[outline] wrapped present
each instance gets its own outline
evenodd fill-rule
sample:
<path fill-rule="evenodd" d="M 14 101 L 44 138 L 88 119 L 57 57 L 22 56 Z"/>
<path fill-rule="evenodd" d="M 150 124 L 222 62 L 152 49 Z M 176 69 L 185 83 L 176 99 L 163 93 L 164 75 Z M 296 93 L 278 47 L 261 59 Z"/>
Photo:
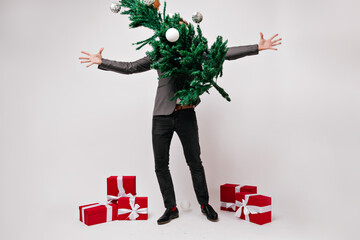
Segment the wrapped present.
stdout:
<path fill-rule="evenodd" d="M 250 222 L 262 225 L 266 223 L 271 222 L 271 197 L 266 196 L 258 194 L 236 193 L 235 199 L 236 211 L 235 216 Z"/>
<path fill-rule="evenodd" d="M 148 218 L 148 198 L 146 197 L 122 197 L 118 199 L 118 220 L 147 220 Z"/>
<path fill-rule="evenodd" d="M 235 193 L 240 192 L 257 193 L 257 187 L 255 186 L 232 184 L 227 183 L 220 186 L 220 197 L 221 205 L 220 209 L 223 210 L 231 211 L 235 211 L 236 208 L 235 203 Z"/>
<path fill-rule="evenodd" d="M 85 205 L 79 207 L 80 213 L 80 221 L 84 222 L 88 226 L 111 221 L 117 220 L 117 206 L 116 204 L 108 203 L 95 203 L 91 204 Z"/>
<path fill-rule="evenodd" d="M 107 200 L 117 204 L 116 200 L 120 197 L 124 197 L 125 196 L 129 197 L 135 195 L 136 195 L 136 176 L 112 176 L 107 178 Z"/>

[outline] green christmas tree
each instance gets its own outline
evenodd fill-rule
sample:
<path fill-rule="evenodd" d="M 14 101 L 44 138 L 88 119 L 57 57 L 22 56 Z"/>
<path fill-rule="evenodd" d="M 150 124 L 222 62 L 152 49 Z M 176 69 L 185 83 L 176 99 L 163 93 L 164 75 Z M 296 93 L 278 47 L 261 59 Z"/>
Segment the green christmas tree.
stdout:
<path fill-rule="evenodd" d="M 223 41 L 222 37 L 219 35 L 209 50 L 208 45 L 208 41 L 203 35 L 199 24 L 196 28 L 191 24 L 180 24 L 181 18 L 179 14 L 175 14 L 172 16 L 166 15 L 166 3 L 165 1 L 162 15 L 153 5 L 148 6 L 141 0 L 121 0 L 120 5 L 127 9 L 120 14 L 129 15 L 130 23 L 129 28 L 146 27 L 155 31 L 152 37 L 134 44 L 138 45 L 137 50 L 148 44 L 152 47 L 152 51 L 147 52 L 153 63 L 150 68 L 158 69 L 165 74 L 159 77 L 159 79 L 169 77 L 176 79 L 176 92 L 174 98 L 169 100 L 172 101 L 179 98 L 182 105 L 199 103 L 199 97 L 213 87 L 225 98 L 230 101 L 229 95 L 216 83 L 216 79 L 220 76 L 222 76 L 223 64 L 227 50 L 227 41 Z M 169 42 L 166 37 L 166 33 L 170 28 L 174 28 L 178 30 L 180 37 L 176 42 Z"/>

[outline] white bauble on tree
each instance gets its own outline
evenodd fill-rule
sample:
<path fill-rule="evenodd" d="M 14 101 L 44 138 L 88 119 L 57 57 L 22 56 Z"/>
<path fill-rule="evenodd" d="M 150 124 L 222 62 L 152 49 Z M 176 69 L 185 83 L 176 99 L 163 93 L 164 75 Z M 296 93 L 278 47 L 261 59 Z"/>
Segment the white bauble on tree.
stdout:
<path fill-rule="evenodd" d="M 166 39 L 170 42 L 175 42 L 179 39 L 180 35 L 178 30 L 175 28 L 171 28 L 167 30 L 166 35 Z"/>
<path fill-rule="evenodd" d="M 121 10 L 121 6 L 120 3 L 117 2 L 116 4 L 115 2 L 110 5 L 110 9 L 113 13 L 117 13 Z"/>
<path fill-rule="evenodd" d="M 148 6 L 150 6 L 154 4 L 155 2 L 155 0 L 143 0 L 143 3 Z"/>

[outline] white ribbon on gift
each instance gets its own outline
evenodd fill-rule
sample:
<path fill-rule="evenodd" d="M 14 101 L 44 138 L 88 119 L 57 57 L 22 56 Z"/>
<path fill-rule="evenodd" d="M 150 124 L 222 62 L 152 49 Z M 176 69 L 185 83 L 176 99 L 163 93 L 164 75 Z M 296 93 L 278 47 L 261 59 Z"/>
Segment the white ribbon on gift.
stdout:
<path fill-rule="evenodd" d="M 236 200 L 234 204 L 240 208 L 235 212 L 235 217 L 239 217 L 240 218 L 242 212 L 242 208 L 244 210 L 245 220 L 248 221 L 249 221 L 249 214 L 252 214 L 263 213 L 271 211 L 271 205 L 260 207 L 252 205 L 247 205 L 248 201 L 251 196 L 255 196 L 260 194 L 246 194 L 244 199 L 241 202 Z"/>
<path fill-rule="evenodd" d="M 120 193 L 120 191 L 117 197 L 115 196 L 109 195 L 107 196 L 107 200 L 111 202 L 111 201 L 116 200 L 117 200 L 122 197 L 134 197 L 131 193 L 127 194 L 125 194 L 125 192 Z"/>
<path fill-rule="evenodd" d="M 235 211 L 236 210 L 236 206 L 235 203 L 227 202 L 221 202 L 221 207 L 228 208 L 230 208 L 234 210 Z"/>
<path fill-rule="evenodd" d="M 146 214 L 148 213 L 148 209 L 146 208 L 140 208 L 139 204 L 135 204 L 135 197 L 130 197 L 129 200 L 130 205 L 131 209 L 123 209 L 125 208 L 118 209 L 118 215 L 120 215 L 129 213 L 131 214 L 127 217 L 131 220 L 137 220 L 135 219 L 139 217 L 139 214 Z"/>
<path fill-rule="evenodd" d="M 125 194 L 125 191 L 123 185 L 123 179 L 122 175 L 120 178 L 118 175 L 117 180 L 117 184 L 119 192 L 118 196 L 119 195 Z"/>
<path fill-rule="evenodd" d="M 235 187 L 235 193 L 241 192 L 240 191 L 241 187 L 246 186 L 244 185 L 239 185 Z"/>
<path fill-rule="evenodd" d="M 98 204 L 94 204 L 89 206 L 83 207 L 81 212 L 82 216 L 82 219 L 85 224 L 85 217 L 84 213 L 85 209 L 93 208 L 96 207 L 101 206 L 105 206 L 106 208 L 106 222 L 108 222 L 112 221 L 113 215 L 112 206 L 107 203 L 96 203 Z"/>
<path fill-rule="evenodd" d="M 228 208 L 226 209 L 230 208 L 234 210 L 235 211 L 236 209 L 236 205 L 234 201 L 234 203 L 232 202 L 221 202 L 221 207 Z M 241 187 L 246 186 L 244 185 L 237 185 L 235 188 L 235 193 L 240 192 Z"/>
<path fill-rule="evenodd" d="M 117 180 L 117 185 L 119 192 L 117 196 L 109 195 L 107 195 L 107 199 L 108 201 L 117 200 L 122 197 L 133 197 L 133 195 L 131 193 L 127 194 L 126 193 L 123 186 L 123 179 L 122 175 L 120 178 L 118 175 Z"/>

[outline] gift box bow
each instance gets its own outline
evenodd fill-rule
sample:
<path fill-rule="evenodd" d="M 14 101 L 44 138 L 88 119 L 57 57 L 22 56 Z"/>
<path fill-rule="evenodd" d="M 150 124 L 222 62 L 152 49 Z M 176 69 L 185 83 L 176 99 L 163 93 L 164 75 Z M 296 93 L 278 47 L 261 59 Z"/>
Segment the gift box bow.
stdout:
<path fill-rule="evenodd" d="M 232 208 L 235 212 L 236 208 L 236 204 L 235 203 L 225 202 L 221 202 L 221 207 L 228 208 Z"/>
<path fill-rule="evenodd" d="M 117 200 L 122 197 L 130 197 L 130 198 L 134 197 L 131 193 L 127 194 L 126 195 L 125 191 L 120 192 L 120 190 L 118 196 L 107 195 L 107 200 L 110 202 L 114 200 L 116 201 Z"/>
<path fill-rule="evenodd" d="M 235 212 L 236 208 L 236 204 L 235 203 L 227 202 L 221 202 L 221 207 L 230 208 L 232 208 Z M 235 193 L 241 192 L 240 191 L 243 186 L 247 186 L 245 185 L 237 185 L 235 188 Z"/>
<path fill-rule="evenodd" d="M 139 216 L 139 214 L 146 214 L 148 213 L 148 209 L 146 208 L 140 208 L 140 206 L 139 204 L 135 204 L 135 197 L 130 197 L 129 200 L 130 205 L 131 209 L 121 208 L 118 209 L 118 215 L 120 215 L 129 213 L 131 214 L 127 217 L 131 220 L 136 220 Z"/>
<path fill-rule="evenodd" d="M 266 206 L 262 207 L 251 205 L 246 204 L 248 203 L 250 197 L 258 195 L 259 194 L 246 194 L 245 197 L 241 202 L 237 200 L 235 201 L 235 205 L 239 207 L 239 208 L 235 213 L 235 217 L 240 217 L 243 209 L 243 211 L 245 216 L 245 220 L 248 221 L 249 221 L 249 214 L 254 214 L 263 213 L 271 211 L 271 205 Z"/>

